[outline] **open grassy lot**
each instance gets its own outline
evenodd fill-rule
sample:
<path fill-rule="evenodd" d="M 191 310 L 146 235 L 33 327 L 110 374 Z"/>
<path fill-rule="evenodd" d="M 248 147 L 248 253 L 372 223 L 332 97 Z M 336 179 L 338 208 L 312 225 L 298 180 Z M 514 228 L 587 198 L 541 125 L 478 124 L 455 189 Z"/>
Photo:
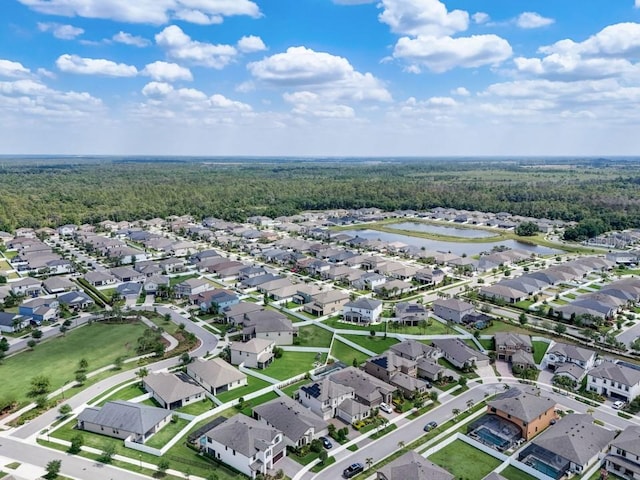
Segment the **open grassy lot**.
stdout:
<path fill-rule="evenodd" d="M 33 351 L 27 351 L 5 359 L 0 367 L 3 395 L 13 395 L 19 403 L 26 401 L 31 379 L 39 374 L 49 378 L 52 390 L 58 389 L 66 382 L 73 380 L 80 359 L 86 359 L 88 363 L 88 370 L 92 371 L 113 363 L 117 357 L 135 357 L 136 340 L 146 328 L 141 323 L 123 324 L 114 324 L 94 323 L 71 331 L 64 337 L 55 338 L 36 346 Z"/>
<path fill-rule="evenodd" d="M 517 468 L 512 465 L 507 466 L 503 471 L 499 473 L 508 480 L 533 480 L 536 478 Z"/>
<path fill-rule="evenodd" d="M 279 380 L 285 380 L 299 374 L 306 372 L 314 367 L 313 365 L 316 360 L 316 353 L 310 352 L 297 352 L 285 351 L 281 358 L 275 359 L 271 365 L 263 372 L 266 375 Z M 323 362 L 325 357 L 323 354 L 319 361 Z"/>
<path fill-rule="evenodd" d="M 333 336 L 333 333 L 321 327 L 314 325 L 306 325 L 308 326 L 299 327 L 297 345 L 306 346 L 329 347 Z"/>
<path fill-rule="evenodd" d="M 433 462 L 450 472 L 456 478 L 468 480 L 480 480 L 497 467 L 501 462 L 493 457 L 467 444 L 460 440 L 457 440 L 427 458 Z"/>
<path fill-rule="evenodd" d="M 534 360 L 536 364 L 540 364 L 541 361 L 549 346 L 549 343 L 541 341 L 531 341 L 534 349 L 533 357 L 534 355 Z"/>
<path fill-rule="evenodd" d="M 110 401 L 121 400 L 130 400 L 146 393 L 144 389 L 140 386 L 139 381 L 133 384 L 114 393 L 100 402 L 97 406 L 101 406 Z"/>
<path fill-rule="evenodd" d="M 338 340 L 334 340 L 333 347 L 332 345 L 331 355 L 337 359 L 350 366 L 355 359 L 358 364 L 362 363 L 370 357 L 368 355 L 353 348 Z"/>
<path fill-rule="evenodd" d="M 385 338 L 382 336 L 371 337 L 370 335 L 343 335 L 343 337 L 369 350 L 380 354 L 389 349 L 394 344 L 398 343 L 397 339 L 389 337 Z"/>
<path fill-rule="evenodd" d="M 224 403 L 245 396 L 250 393 L 254 392 L 270 385 L 270 384 L 262 380 L 252 376 L 248 374 L 247 379 L 248 382 L 246 386 L 240 387 L 217 395 L 218 400 Z"/>
<path fill-rule="evenodd" d="M 169 441 L 179 433 L 183 428 L 187 426 L 189 422 L 185 419 L 174 417 L 175 421 L 173 420 L 150 438 L 145 444 L 154 448 L 161 448 Z"/>

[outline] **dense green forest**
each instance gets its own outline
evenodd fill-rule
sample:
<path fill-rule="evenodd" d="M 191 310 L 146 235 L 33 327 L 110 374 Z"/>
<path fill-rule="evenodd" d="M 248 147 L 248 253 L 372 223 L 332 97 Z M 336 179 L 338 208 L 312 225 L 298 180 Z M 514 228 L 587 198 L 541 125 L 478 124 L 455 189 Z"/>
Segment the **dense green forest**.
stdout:
<path fill-rule="evenodd" d="M 640 165 L 636 161 L 578 160 L 516 160 L 512 161 L 464 160 L 358 160 L 188 159 L 95 158 L 11 159 L 0 160 L 0 230 L 12 230 L 19 226 L 55 226 L 66 223 L 94 223 L 105 219 L 124 220 L 191 214 L 198 218 L 216 216 L 230 220 L 242 220 L 255 213 L 271 216 L 289 215 L 307 209 L 378 207 L 386 210 L 403 209 L 426 209 L 440 206 L 494 212 L 504 211 L 533 217 L 579 221 L 599 229 L 640 227 Z"/>

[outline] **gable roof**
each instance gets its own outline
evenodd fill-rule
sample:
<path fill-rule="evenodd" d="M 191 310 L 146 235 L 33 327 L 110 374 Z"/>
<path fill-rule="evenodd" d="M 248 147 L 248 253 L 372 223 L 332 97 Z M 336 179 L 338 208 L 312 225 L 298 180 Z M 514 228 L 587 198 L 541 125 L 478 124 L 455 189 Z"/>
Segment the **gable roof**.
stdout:
<path fill-rule="evenodd" d="M 452 358 L 461 363 L 464 363 L 472 359 L 481 360 L 489 360 L 488 356 L 480 352 L 473 349 L 457 338 L 446 338 L 444 339 L 433 339 L 432 344 L 444 353 L 448 355 Z"/>
<path fill-rule="evenodd" d="M 255 354 L 259 353 L 263 351 L 275 342 L 271 340 L 264 339 L 258 338 L 254 338 L 246 342 L 230 342 L 229 346 L 230 350 L 234 350 L 242 352 L 255 353 Z"/>
<path fill-rule="evenodd" d="M 384 394 L 390 393 L 396 391 L 396 387 L 376 378 L 373 376 L 354 367 L 348 367 L 330 375 L 330 379 L 335 382 L 350 387 L 354 390 L 356 396 L 371 402 L 373 402 Z"/>
<path fill-rule="evenodd" d="M 632 386 L 640 383 L 640 370 L 638 370 L 616 363 L 605 361 L 600 364 L 589 371 L 588 374 L 593 377 L 607 379 L 620 383 L 624 385 Z"/>
<path fill-rule="evenodd" d="M 510 332 L 495 332 L 494 338 L 496 349 L 499 345 L 503 345 L 507 347 L 516 347 L 524 345 L 525 346 L 531 347 L 532 345 L 531 339 L 529 335 L 521 334 Z"/>
<path fill-rule="evenodd" d="M 317 382 L 302 386 L 301 390 L 310 396 L 320 401 L 324 401 L 353 393 L 354 389 L 351 387 L 334 381 L 327 377 L 326 377 Z"/>
<path fill-rule="evenodd" d="M 217 388 L 236 381 L 246 379 L 246 375 L 222 359 L 220 358 L 214 358 L 210 360 L 197 359 L 187 366 L 187 374 L 192 372 L 212 387 Z"/>
<path fill-rule="evenodd" d="M 378 470 L 378 473 L 383 475 L 385 480 L 452 480 L 456 477 L 441 467 L 436 465 L 414 451 L 409 451 L 389 464 Z"/>
<path fill-rule="evenodd" d="M 346 308 L 355 308 L 369 310 L 373 311 L 381 306 L 382 302 L 378 300 L 367 298 L 361 297 L 353 301 L 348 302 L 343 306 Z"/>
<path fill-rule="evenodd" d="M 595 355 L 595 351 L 591 350 L 578 346 L 559 342 L 555 342 L 549 349 L 546 353 L 557 353 L 569 358 L 586 362 L 593 356 Z"/>
<path fill-rule="evenodd" d="M 513 388 L 506 392 L 496 399 L 487 403 L 488 406 L 507 413 L 516 418 L 528 422 L 532 421 L 548 410 L 555 408 L 556 402 L 549 398 L 532 394 L 524 391 L 517 388 Z"/>
<path fill-rule="evenodd" d="M 620 449 L 635 455 L 640 456 L 640 435 L 640 426 L 634 425 L 629 425 L 620 434 L 611 444 L 612 447 L 616 447 Z"/>
<path fill-rule="evenodd" d="M 312 427 L 315 434 L 327 428 L 328 424 L 314 413 L 307 409 L 297 402 L 288 397 L 280 397 L 254 408 L 253 411 L 256 413 L 270 425 L 282 432 L 284 435 L 295 443 Z"/>
<path fill-rule="evenodd" d="M 423 356 L 430 356 L 434 349 L 434 348 L 416 340 L 410 339 L 391 346 L 390 350 L 397 354 L 414 359 Z"/>
<path fill-rule="evenodd" d="M 108 402 L 100 408 L 92 407 L 85 408 L 78 417 L 78 421 L 84 421 L 95 424 L 141 435 L 145 434 L 159 423 L 174 413 L 169 410 L 148 406 L 126 401 L 119 400 Z"/>
<path fill-rule="evenodd" d="M 239 414 L 206 432 L 206 436 L 219 443 L 240 453 L 246 457 L 252 458 L 257 452 L 265 451 L 271 444 L 274 440 L 281 432 L 273 428 L 266 426 L 254 419 L 241 414 Z"/>
<path fill-rule="evenodd" d="M 438 299 L 433 302 L 433 307 L 437 306 L 450 309 L 459 312 L 463 312 L 469 310 L 473 310 L 474 306 L 471 304 L 455 298 L 449 299 Z"/>
<path fill-rule="evenodd" d="M 189 379 L 172 373 L 153 373 L 143 378 L 143 382 L 161 398 L 169 404 L 204 392 L 203 388 L 198 385 Z"/>

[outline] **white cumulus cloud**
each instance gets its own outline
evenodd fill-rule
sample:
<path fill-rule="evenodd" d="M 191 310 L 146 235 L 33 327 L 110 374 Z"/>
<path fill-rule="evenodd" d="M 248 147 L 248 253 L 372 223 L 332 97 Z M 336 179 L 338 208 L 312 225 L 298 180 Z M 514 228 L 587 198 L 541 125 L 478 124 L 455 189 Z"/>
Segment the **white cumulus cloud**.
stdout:
<path fill-rule="evenodd" d="M 119 43 L 132 46 L 140 47 L 140 48 L 149 46 L 152 43 L 148 40 L 140 36 L 136 36 L 126 32 L 121 31 L 111 37 L 113 41 Z"/>
<path fill-rule="evenodd" d="M 192 81 L 193 77 L 191 71 L 187 68 L 174 63 L 161 61 L 157 61 L 147 65 L 142 72 L 142 74 L 147 75 L 157 81 L 162 81 L 173 82 L 182 80 L 185 81 Z"/>
<path fill-rule="evenodd" d="M 116 77 L 132 77 L 138 74 L 137 67 L 104 59 L 84 58 L 76 55 L 62 54 L 56 61 L 56 65 L 62 72 L 87 75 L 98 75 Z"/>
<path fill-rule="evenodd" d="M 535 12 L 524 12 L 518 16 L 516 20 L 516 25 L 521 28 L 526 29 L 532 29 L 544 27 L 552 24 L 556 21 L 551 18 L 544 17 L 539 14 Z"/>
<path fill-rule="evenodd" d="M 250 53 L 262 51 L 266 50 L 267 48 L 263 41 L 259 36 L 250 35 L 248 36 L 244 36 L 237 42 L 237 46 L 240 51 L 244 53 Z"/>
<path fill-rule="evenodd" d="M 0 76 L 2 77 L 17 78 L 27 76 L 31 71 L 20 63 L 4 59 L 0 59 Z"/>
<path fill-rule="evenodd" d="M 464 87 L 458 87 L 452 90 L 451 89 L 451 94 L 454 95 L 466 97 L 471 95 L 468 89 Z"/>
<path fill-rule="evenodd" d="M 440 0 L 382 0 L 379 5 L 383 10 L 379 15 L 379 20 L 388 25 L 393 33 L 415 36 L 419 35 L 442 36 L 467 30 L 469 23 L 469 14 L 465 11 L 459 10 L 447 11 L 447 7 Z"/>
<path fill-rule="evenodd" d="M 490 21 L 490 16 L 486 13 L 482 12 L 478 12 L 472 15 L 472 20 L 477 24 L 484 24 Z"/>
<path fill-rule="evenodd" d="M 228 65 L 237 56 L 238 52 L 234 46 L 221 44 L 217 45 L 193 40 L 177 26 L 173 25 L 167 27 L 155 36 L 156 43 L 161 47 L 165 49 L 169 57 L 194 64 L 208 67 L 216 69 L 221 69 Z"/>
<path fill-rule="evenodd" d="M 39 30 L 43 32 L 51 32 L 53 36 L 59 39 L 68 40 L 72 40 L 84 33 L 84 29 L 70 25 L 66 25 L 55 23 L 46 23 L 40 22 L 37 24 Z"/>

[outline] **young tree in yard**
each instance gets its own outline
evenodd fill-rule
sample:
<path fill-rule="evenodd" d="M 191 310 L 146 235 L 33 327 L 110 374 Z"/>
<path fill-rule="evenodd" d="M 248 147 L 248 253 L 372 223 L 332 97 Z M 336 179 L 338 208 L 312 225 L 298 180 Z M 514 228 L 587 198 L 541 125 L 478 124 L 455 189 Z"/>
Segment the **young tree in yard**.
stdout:
<path fill-rule="evenodd" d="M 49 394 L 50 388 L 50 379 L 42 374 L 31 379 L 31 387 L 27 395 L 28 397 L 33 398 L 43 395 Z"/>
<path fill-rule="evenodd" d="M 79 360 L 78 367 L 78 371 L 86 371 L 88 367 L 88 361 L 84 358 L 83 358 Z"/>
<path fill-rule="evenodd" d="M 53 460 L 48 462 L 45 469 L 47 473 L 45 474 L 44 478 L 48 480 L 52 480 L 57 479 L 61 469 L 61 460 Z"/>
<path fill-rule="evenodd" d="M 467 384 L 467 378 L 463 376 L 460 376 L 458 382 L 459 385 L 464 388 Z"/>
<path fill-rule="evenodd" d="M 68 331 L 68 327 L 64 325 L 63 325 L 59 327 L 59 330 L 63 336 L 66 336 L 66 332 Z"/>
<path fill-rule="evenodd" d="M 321 464 L 324 465 L 328 457 L 327 451 L 323 449 L 323 450 L 320 451 L 318 457 L 320 461 Z"/>
<path fill-rule="evenodd" d="M 113 457 L 116 453 L 116 447 L 113 443 L 109 443 L 107 444 L 106 444 L 103 450 L 98 459 L 99 462 L 107 464 L 111 463 Z"/>
<path fill-rule="evenodd" d="M 43 333 L 41 330 L 37 329 L 32 332 L 32 338 L 36 339 L 37 340 L 42 338 L 43 334 Z"/>
<path fill-rule="evenodd" d="M 180 360 L 183 365 L 188 365 L 191 361 L 192 360 L 189 354 L 190 353 L 185 352 L 180 356 Z"/>
<path fill-rule="evenodd" d="M 528 319 L 525 313 L 521 313 L 519 316 L 519 321 L 522 326 L 526 325 L 528 321 Z"/>
<path fill-rule="evenodd" d="M 59 414 L 63 417 L 67 417 L 72 411 L 72 410 L 71 406 L 67 404 L 64 404 L 60 406 L 58 410 Z"/>
<path fill-rule="evenodd" d="M 373 466 L 374 459 L 371 457 L 367 457 L 365 461 L 366 465 L 367 465 L 367 469 L 371 468 L 372 464 Z"/>
<path fill-rule="evenodd" d="M 37 343 L 34 339 L 30 339 L 27 343 L 27 346 L 32 350 L 34 349 L 37 344 Z"/>
<path fill-rule="evenodd" d="M 136 371 L 136 375 L 140 380 L 142 384 L 142 381 L 149 373 L 148 369 L 145 367 L 143 367 Z"/>
<path fill-rule="evenodd" d="M 114 369 L 117 370 L 121 370 L 124 362 L 124 359 L 121 355 L 114 360 Z"/>
<path fill-rule="evenodd" d="M 76 434 L 78 435 L 74 435 L 71 439 L 70 445 L 67 451 L 68 453 L 72 454 L 76 454 L 80 452 L 82 447 L 84 443 L 84 437 L 80 434 Z"/>
<path fill-rule="evenodd" d="M 162 459 L 157 463 L 157 468 L 158 476 L 162 477 L 166 475 L 166 470 L 170 469 L 169 468 L 169 463 L 166 459 Z"/>
<path fill-rule="evenodd" d="M 86 382 L 87 378 L 87 374 L 81 371 L 78 371 L 75 376 L 75 380 L 78 384 L 82 385 Z"/>
<path fill-rule="evenodd" d="M 565 325 L 561 323 L 557 323 L 554 328 L 554 331 L 558 334 L 560 335 L 566 333 L 567 328 L 566 325 Z"/>
<path fill-rule="evenodd" d="M 48 400 L 46 395 L 40 395 L 35 398 L 36 407 L 41 409 L 46 407 L 48 403 Z"/>
<path fill-rule="evenodd" d="M 359 362 L 358 362 L 357 358 L 354 357 L 352 364 L 352 366 L 357 368 L 359 366 Z"/>

